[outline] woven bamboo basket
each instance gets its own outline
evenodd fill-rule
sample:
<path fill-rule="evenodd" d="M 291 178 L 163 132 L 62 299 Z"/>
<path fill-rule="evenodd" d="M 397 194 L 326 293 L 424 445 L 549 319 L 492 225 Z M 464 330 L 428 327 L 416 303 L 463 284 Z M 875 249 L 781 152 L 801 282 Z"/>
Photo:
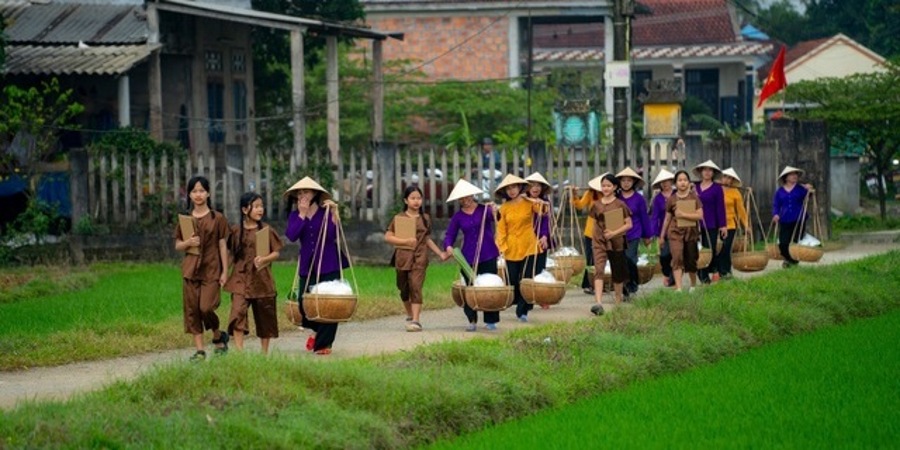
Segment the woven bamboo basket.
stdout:
<path fill-rule="evenodd" d="M 536 282 L 532 279 L 524 279 L 520 281 L 520 291 L 526 302 L 530 304 L 553 305 L 559 304 L 566 292 L 566 283 L 562 282 L 546 283 Z"/>
<path fill-rule="evenodd" d="M 302 322 L 302 315 L 300 311 L 299 304 L 297 301 L 289 300 L 285 302 L 285 312 L 286 316 L 291 323 L 296 326 L 301 326 Z"/>
<path fill-rule="evenodd" d="M 656 262 L 652 267 L 654 276 L 655 275 L 661 275 L 662 273 L 662 266 L 660 262 Z"/>
<path fill-rule="evenodd" d="M 650 282 L 654 275 L 654 271 L 655 265 L 646 265 L 640 266 L 639 264 L 638 269 L 638 283 L 642 285 Z"/>
<path fill-rule="evenodd" d="M 564 283 L 568 283 L 574 275 L 573 269 L 569 268 L 560 267 L 552 267 L 544 269 L 552 274 L 556 280 Z"/>
<path fill-rule="evenodd" d="M 823 249 L 819 247 L 813 247 L 796 244 L 791 244 L 789 247 L 789 254 L 793 259 L 804 262 L 810 262 L 814 263 L 819 261 L 822 257 L 824 253 Z"/>
<path fill-rule="evenodd" d="M 604 292 L 612 292 L 613 290 L 612 278 L 611 274 L 604 273 L 603 277 L 604 287 Z M 591 287 L 593 287 L 594 273 L 594 267 L 592 266 L 587 268 L 589 280 L 591 280 Z"/>
<path fill-rule="evenodd" d="M 705 248 L 700 250 L 697 262 L 697 268 L 702 269 L 706 268 L 710 265 L 712 258 L 712 253 L 710 249 Z"/>
<path fill-rule="evenodd" d="M 733 240 L 732 247 L 732 254 L 744 252 L 747 250 L 746 243 L 745 239 L 742 238 L 738 239 L 737 237 Z"/>
<path fill-rule="evenodd" d="M 766 252 L 768 255 L 769 259 L 774 260 L 783 260 L 778 244 L 773 243 L 766 245 Z"/>
<path fill-rule="evenodd" d="M 743 252 L 732 254 L 732 265 L 734 269 L 743 272 L 757 272 L 765 269 L 768 263 L 770 256 L 767 251 L 755 251 L 751 252 Z"/>
<path fill-rule="evenodd" d="M 486 311 L 490 312 L 497 311 L 502 311 L 509 307 L 514 301 L 514 291 L 512 286 L 489 287 L 479 286 L 465 286 L 463 289 L 463 294 L 466 304 L 475 311 Z"/>
<path fill-rule="evenodd" d="M 303 308 L 307 315 L 309 320 L 322 323 L 337 323 L 349 321 L 356 309 L 357 303 L 357 295 L 344 295 L 322 294 L 309 293 L 304 295 L 303 302 Z"/>
<path fill-rule="evenodd" d="M 451 290 L 451 296 L 455 304 L 462 308 L 465 302 L 463 292 L 465 286 L 462 282 L 457 280 L 453 284 Z"/>
<path fill-rule="evenodd" d="M 586 262 L 583 256 L 577 255 L 573 256 L 563 256 L 553 257 L 559 267 L 567 268 L 571 268 L 573 274 L 577 274 L 583 272 L 585 268 Z"/>

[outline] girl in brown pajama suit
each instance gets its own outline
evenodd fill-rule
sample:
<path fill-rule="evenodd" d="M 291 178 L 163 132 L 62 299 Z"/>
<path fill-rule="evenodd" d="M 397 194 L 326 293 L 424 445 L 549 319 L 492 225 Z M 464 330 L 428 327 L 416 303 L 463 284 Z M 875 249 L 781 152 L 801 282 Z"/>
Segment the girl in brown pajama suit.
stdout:
<path fill-rule="evenodd" d="M 406 330 L 412 332 L 421 331 L 420 314 L 423 301 L 422 289 L 428 264 L 428 248 L 444 260 L 448 258 L 433 241 L 431 237 L 431 221 L 427 214 L 421 212 L 423 198 L 422 191 L 414 184 L 405 189 L 403 199 L 405 206 L 404 210 L 395 216 L 392 220 L 385 234 L 385 241 L 391 245 L 413 247 L 412 249 L 397 248 L 392 259 L 396 269 L 398 289 L 407 314 Z M 416 219 L 416 229 L 415 238 L 406 239 L 395 236 L 395 226 L 396 218 L 401 216 L 410 217 Z"/>
<path fill-rule="evenodd" d="M 227 332 L 234 337 L 236 348 L 243 350 L 244 335 L 249 334 L 248 309 L 252 307 L 257 336 L 260 340 L 263 353 L 268 353 L 270 338 L 278 338 L 278 325 L 276 307 L 276 290 L 271 270 L 270 263 L 278 258 L 279 252 L 283 245 L 278 235 L 273 229 L 261 222 L 265 211 L 262 198 L 257 192 L 247 192 L 240 198 L 240 206 L 243 222 L 232 227 L 229 241 L 234 264 L 232 272 L 225 286 L 225 290 L 233 294 Z M 269 245 L 267 256 L 257 256 L 256 243 L 256 233 L 267 229 Z"/>
<path fill-rule="evenodd" d="M 676 191 L 666 200 L 666 215 L 659 238 L 660 246 L 668 236 L 668 243 L 672 257 L 671 265 L 675 281 L 676 291 L 682 291 L 682 276 L 685 271 L 690 275 L 691 289 L 696 285 L 697 275 L 697 260 L 699 256 L 699 252 L 697 244 L 699 240 L 699 230 L 696 223 L 703 219 L 703 211 L 701 202 L 695 193 L 691 189 L 692 185 L 688 172 L 681 170 L 675 173 Z M 695 213 L 690 213 L 679 209 L 677 201 L 694 201 Z M 677 219 L 685 219 L 693 222 L 693 226 L 679 227 Z"/>
<path fill-rule="evenodd" d="M 618 179 L 613 175 L 608 173 L 589 181 L 589 187 L 601 193 L 601 197 L 592 204 L 589 215 L 594 221 L 592 244 L 594 267 L 594 287 L 596 304 L 592 306 L 591 312 L 598 316 L 603 313 L 602 300 L 605 266 L 608 259 L 610 263 L 611 273 L 616 305 L 622 302 L 624 284 L 629 278 L 628 266 L 625 251 L 627 245 L 626 234 L 632 227 L 631 211 L 625 203 L 616 197 L 619 186 Z M 614 229 L 608 228 L 604 214 L 621 208 L 624 220 L 622 225 Z"/>
<path fill-rule="evenodd" d="M 203 330 L 212 330 L 217 353 L 226 353 L 229 336 L 219 330 L 219 320 L 216 311 L 220 303 L 220 288 L 227 281 L 227 249 L 226 242 L 229 231 L 227 221 L 224 216 L 213 211 L 209 204 L 210 190 L 209 182 L 205 177 L 195 176 L 190 179 L 187 185 L 189 214 L 193 217 L 195 234 L 188 237 L 182 236 L 180 227 L 175 228 L 175 251 L 185 252 L 192 247 L 199 247 L 199 255 L 186 253 L 182 262 L 184 333 L 192 334 L 196 350 L 191 360 L 203 360 L 206 356 L 203 340 Z"/>

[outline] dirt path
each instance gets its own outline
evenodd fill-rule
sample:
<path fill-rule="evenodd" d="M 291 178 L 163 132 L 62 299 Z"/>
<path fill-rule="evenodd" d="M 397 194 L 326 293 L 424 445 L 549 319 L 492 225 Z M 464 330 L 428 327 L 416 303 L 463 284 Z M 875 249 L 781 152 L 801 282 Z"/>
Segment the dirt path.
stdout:
<path fill-rule="evenodd" d="M 423 312 L 424 331 L 420 333 L 408 333 L 404 331 L 404 317 L 396 316 L 361 322 L 351 322 L 340 326 L 334 352 L 329 358 L 344 358 L 410 350 L 419 345 L 449 340 L 480 338 L 495 338 L 515 329 L 555 322 L 574 321 L 592 317 L 589 311 L 593 299 L 573 286 L 568 291 L 562 303 L 545 310 L 537 308 L 530 314 L 528 323 L 518 323 L 512 309 L 502 313 L 498 331 L 486 331 L 481 323 L 477 332 L 465 332 L 466 319 L 459 308 Z M 184 360 L 193 352 L 189 349 L 183 349 L 116 359 L 70 364 L 61 366 L 0 373 L 0 409 L 10 409 L 20 402 L 30 400 L 63 400 L 77 394 L 99 389 L 113 381 L 131 379 L 157 365 Z M 837 263 L 900 248 L 900 243 L 887 240 L 880 242 L 869 241 L 850 245 L 842 249 L 827 252 L 821 263 Z M 306 334 L 299 330 L 284 333 L 272 343 L 273 352 L 311 358 L 316 357 L 303 350 Z M 747 278 L 775 270 L 780 270 L 780 261 L 770 261 L 767 271 L 751 274 L 735 272 L 738 278 Z M 662 288 L 661 277 L 657 276 L 649 284 L 642 287 L 642 292 Z M 258 340 L 249 339 L 246 345 L 248 351 L 259 351 Z M 614 305 L 605 303 L 609 310 Z M 604 297 L 604 303 L 612 299 Z"/>

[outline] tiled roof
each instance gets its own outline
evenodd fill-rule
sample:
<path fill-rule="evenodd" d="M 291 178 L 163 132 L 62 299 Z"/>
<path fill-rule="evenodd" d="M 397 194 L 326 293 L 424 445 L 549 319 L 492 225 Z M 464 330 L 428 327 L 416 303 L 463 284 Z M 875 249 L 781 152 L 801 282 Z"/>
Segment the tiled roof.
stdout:
<path fill-rule="evenodd" d="M 667 46 L 639 47 L 632 50 L 631 55 L 633 59 L 638 60 L 667 59 L 672 58 L 710 57 L 723 56 L 751 56 L 768 54 L 772 48 L 772 43 L 748 42 L 713 45 L 689 45 Z M 534 61 L 547 63 L 563 62 L 603 61 L 604 57 L 604 50 L 596 49 L 535 49 Z"/>
<path fill-rule="evenodd" d="M 10 23 L 6 30 L 7 42 L 11 44 L 76 44 L 80 41 L 90 44 L 130 44 L 147 42 L 148 30 L 145 14 L 141 6 L 124 4 L 34 3 L 16 1 L 0 2 L 0 12 Z"/>
<path fill-rule="evenodd" d="M 824 38 L 799 42 L 785 52 L 784 64 L 785 68 L 795 61 L 811 52 L 831 39 L 833 38 L 831 37 Z"/>
<path fill-rule="evenodd" d="M 634 46 L 656 46 L 717 44 L 738 42 L 739 38 L 730 13 L 724 0 L 640 0 L 651 10 L 651 14 L 636 16 L 632 24 Z M 580 47 L 603 48 L 604 42 L 604 24 L 600 22 L 591 23 L 553 24 L 535 24 L 535 40 L 534 44 L 536 48 L 576 48 Z"/>
<path fill-rule="evenodd" d="M 684 45 L 737 42 L 739 34 L 725 0 L 639 0 L 653 12 L 649 15 L 638 15 L 632 24 L 635 46 L 669 45 L 680 44 Z"/>
<path fill-rule="evenodd" d="M 118 75 L 126 72 L 149 56 L 156 47 L 140 44 L 141 45 L 102 46 L 86 48 L 80 48 L 76 45 L 54 46 L 8 45 L 6 49 L 7 53 L 3 73 L 15 75 L 69 75 L 73 74 L 92 75 Z"/>

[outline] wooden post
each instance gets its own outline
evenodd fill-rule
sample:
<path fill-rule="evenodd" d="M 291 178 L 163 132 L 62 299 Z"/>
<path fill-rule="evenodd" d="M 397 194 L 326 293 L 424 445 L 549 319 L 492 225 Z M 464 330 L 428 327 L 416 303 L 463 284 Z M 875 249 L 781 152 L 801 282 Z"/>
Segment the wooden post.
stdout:
<path fill-rule="evenodd" d="M 292 92 L 294 150 L 295 162 L 306 161 L 306 140 L 305 103 L 304 68 L 304 46 L 303 35 L 307 29 L 300 27 L 290 31 L 291 55 Z"/>
<path fill-rule="evenodd" d="M 372 90 L 373 104 L 372 139 L 375 144 L 382 142 L 384 138 L 384 132 L 383 113 L 384 109 L 383 46 L 383 41 L 379 40 L 373 40 L 373 83 Z"/>
<path fill-rule="evenodd" d="M 337 37 L 333 35 L 326 36 L 326 81 L 327 103 L 327 142 L 330 153 L 332 165 L 337 165 L 340 153 L 339 100 L 339 75 L 338 52 Z"/>

